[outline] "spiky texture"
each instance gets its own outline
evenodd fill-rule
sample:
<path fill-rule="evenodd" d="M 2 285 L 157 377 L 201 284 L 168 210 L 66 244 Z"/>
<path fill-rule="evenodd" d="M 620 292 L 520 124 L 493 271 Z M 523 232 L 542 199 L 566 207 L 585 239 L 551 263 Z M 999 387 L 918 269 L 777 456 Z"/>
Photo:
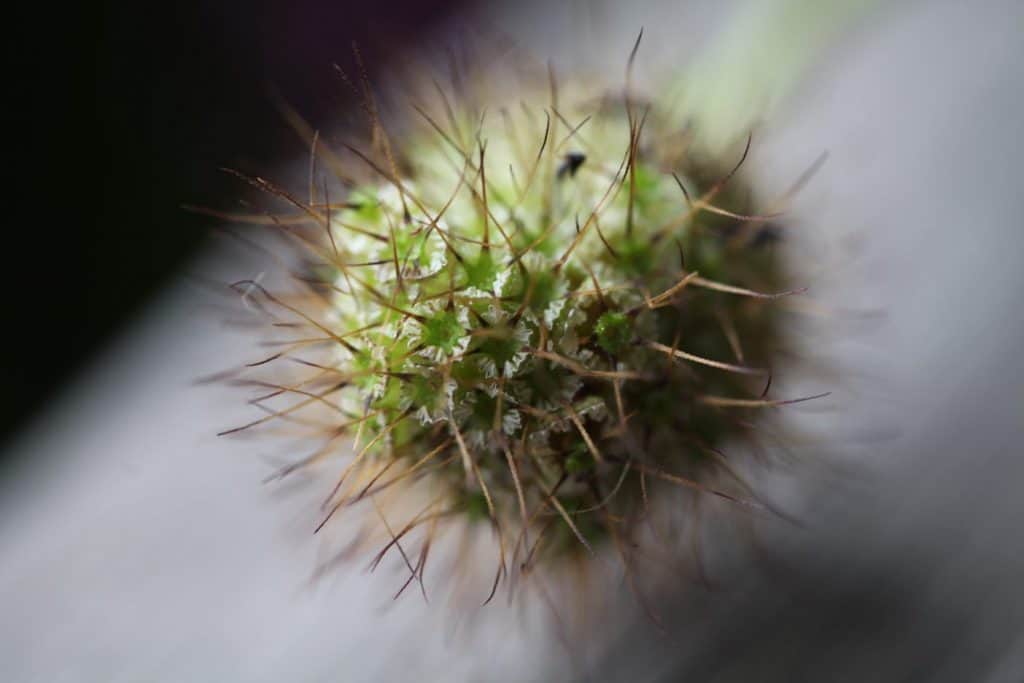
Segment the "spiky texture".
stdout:
<path fill-rule="evenodd" d="M 388 549 L 399 548 L 413 577 L 421 578 L 431 540 L 451 521 L 493 528 L 501 554 L 497 579 L 513 568 L 551 566 L 602 546 L 628 548 L 649 505 L 680 491 L 721 497 L 741 506 L 753 504 L 748 490 L 717 475 L 731 470 L 721 451 L 723 443 L 747 438 L 752 412 L 783 403 L 766 397 L 771 362 L 785 339 L 775 301 L 792 287 L 776 247 L 777 227 L 755 212 L 754 195 L 737 172 L 751 145 L 740 140 L 730 161 L 701 155 L 692 132 L 676 117 L 664 118 L 656 101 L 576 86 L 561 93 L 555 87 L 488 102 L 490 114 L 442 92 L 434 110 L 419 103 L 400 141 L 384 134 L 372 97 L 364 92 L 373 144 L 342 150 L 369 174 L 341 203 L 301 202 L 275 189 L 321 228 L 320 234 L 292 230 L 312 256 L 307 277 L 317 303 L 300 306 L 266 293 L 304 332 L 290 350 L 320 348 L 315 375 L 281 389 L 301 393 L 299 407 L 326 406 L 332 418 L 327 444 L 305 463 L 336 452 L 341 436 L 350 437 L 350 455 L 325 506 L 325 521 L 343 508 L 379 497 L 406 513 L 406 524 L 385 524 Z M 416 527 L 428 527 L 416 564 L 401 548 Z M 282 227 L 302 222 L 274 219 Z"/>

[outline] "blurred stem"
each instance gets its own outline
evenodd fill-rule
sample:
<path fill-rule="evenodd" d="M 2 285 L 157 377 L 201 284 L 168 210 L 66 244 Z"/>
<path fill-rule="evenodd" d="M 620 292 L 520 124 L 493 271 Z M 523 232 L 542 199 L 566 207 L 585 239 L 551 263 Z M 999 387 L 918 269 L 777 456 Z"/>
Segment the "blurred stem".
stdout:
<path fill-rule="evenodd" d="M 741 7 L 722 33 L 670 89 L 670 106 L 699 128 L 701 143 L 711 154 L 744 136 L 759 120 L 769 117 L 829 45 L 878 5 L 877 0 L 752 0 Z"/>

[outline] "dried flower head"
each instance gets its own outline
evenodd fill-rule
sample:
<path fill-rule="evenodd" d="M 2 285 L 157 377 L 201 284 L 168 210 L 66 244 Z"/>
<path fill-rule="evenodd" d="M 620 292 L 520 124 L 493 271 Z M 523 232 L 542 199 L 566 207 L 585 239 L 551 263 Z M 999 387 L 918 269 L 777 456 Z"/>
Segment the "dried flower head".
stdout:
<path fill-rule="evenodd" d="M 447 528 L 492 530 L 499 549 L 491 596 L 502 579 L 557 566 L 609 549 L 627 559 L 653 509 L 664 508 L 680 494 L 712 496 L 746 508 L 760 506 L 723 455 L 723 444 L 751 439 L 750 421 L 763 409 L 788 403 L 769 395 L 772 362 L 788 340 L 776 299 L 795 293 L 780 251 L 777 215 L 759 213 L 756 195 L 740 173 L 752 140 L 740 138 L 731 159 L 716 158 L 700 148 L 699 135 L 676 112 L 633 92 L 628 69 L 625 84 L 530 82 L 503 89 L 466 77 L 453 93 L 438 85 L 428 97 L 415 96 L 400 137 L 387 135 L 365 79 L 350 85 L 361 94 L 372 134 L 363 144 L 342 143 L 333 153 L 312 134 L 313 149 L 335 169 L 347 195 L 333 201 L 313 182 L 308 203 L 260 179 L 249 180 L 292 206 L 295 215 L 274 217 L 271 222 L 305 251 L 304 296 L 290 298 L 245 281 L 281 329 L 296 334 L 273 359 L 300 358 L 303 375 L 270 386 L 295 400 L 257 423 L 316 413 L 327 433 L 322 447 L 284 472 L 332 458 L 345 458 L 325 505 L 322 525 L 345 509 L 364 505 L 371 530 L 359 538 L 382 538 L 378 561 L 391 550 L 402 556 L 409 582 L 422 579 L 429 549 Z"/>

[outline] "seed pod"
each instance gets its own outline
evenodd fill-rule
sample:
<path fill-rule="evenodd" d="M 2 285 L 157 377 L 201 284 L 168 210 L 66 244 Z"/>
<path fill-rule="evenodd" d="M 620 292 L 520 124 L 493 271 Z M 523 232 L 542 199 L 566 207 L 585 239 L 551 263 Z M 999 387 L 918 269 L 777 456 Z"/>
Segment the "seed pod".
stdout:
<path fill-rule="evenodd" d="M 300 202 L 282 192 L 320 231 L 300 233 L 310 263 L 305 278 L 318 296 L 301 307 L 264 292 L 267 303 L 299 325 L 292 350 L 315 355 L 312 377 L 296 376 L 289 389 L 300 399 L 287 415 L 317 410 L 328 423 L 328 439 L 313 457 L 348 456 L 325 505 L 324 524 L 345 508 L 374 507 L 368 519 L 383 537 L 383 554 L 398 549 L 413 579 L 421 580 L 430 544 L 448 528 L 491 528 L 498 542 L 498 567 L 491 593 L 501 579 L 537 568 L 555 568 L 610 549 L 627 560 L 652 509 L 670 508 L 681 496 L 711 496 L 745 509 L 760 506 L 721 454 L 725 443 L 750 439 L 750 422 L 762 409 L 787 403 L 767 396 L 773 360 L 788 341 L 776 299 L 795 293 L 780 252 L 778 216 L 757 214 L 756 194 L 741 175 L 752 139 L 741 140 L 732 159 L 709 158 L 699 147 L 699 132 L 660 112 L 657 100 L 579 84 L 557 88 L 526 86 L 507 94 L 481 87 L 471 100 L 486 100 L 490 115 L 440 89 L 434 106 L 417 104 L 401 138 L 387 136 L 369 94 L 366 105 L 373 134 L 366 148 L 347 144 L 348 158 L 365 177 L 340 203 Z M 419 542 L 419 556 L 402 549 L 413 537 Z"/>

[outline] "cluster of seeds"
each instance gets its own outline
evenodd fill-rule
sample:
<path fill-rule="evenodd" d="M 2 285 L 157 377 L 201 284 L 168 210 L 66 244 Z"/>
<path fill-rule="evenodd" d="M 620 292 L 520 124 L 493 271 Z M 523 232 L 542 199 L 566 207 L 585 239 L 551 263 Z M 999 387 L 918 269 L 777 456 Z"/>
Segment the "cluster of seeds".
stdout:
<path fill-rule="evenodd" d="M 453 104 L 440 88 L 435 109 L 420 103 L 399 145 L 385 134 L 370 95 L 365 99 L 374 137 L 365 149 L 349 144 L 331 156 L 333 164 L 361 168 L 362 181 L 348 180 L 347 196 L 332 204 L 324 196 L 305 202 L 260 180 L 253 181 L 301 209 L 301 216 L 273 221 L 306 249 L 308 297 L 302 304 L 261 292 L 297 335 L 275 359 L 290 355 L 312 374 L 278 388 L 298 401 L 258 422 L 315 408 L 330 417 L 324 446 L 289 470 L 334 456 L 346 456 L 324 507 L 324 524 L 343 509 L 372 503 L 385 549 L 400 551 L 413 579 L 421 580 L 431 542 L 451 523 L 492 529 L 500 551 L 495 587 L 503 576 L 613 547 L 625 554 L 649 508 L 679 494 L 719 497 L 739 506 L 757 505 L 722 451 L 728 441 L 749 439 L 755 412 L 788 402 L 769 395 L 772 360 L 786 342 L 776 299 L 793 293 L 778 247 L 780 228 L 773 215 L 756 215 L 755 198 L 739 171 L 751 143 L 740 139 L 730 161 L 708 158 L 694 143 L 699 134 L 630 93 L 560 93 L 552 86 L 532 98 L 490 102 L 487 110 Z M 420 554 L 405 550 L 416 538 Z"/>

